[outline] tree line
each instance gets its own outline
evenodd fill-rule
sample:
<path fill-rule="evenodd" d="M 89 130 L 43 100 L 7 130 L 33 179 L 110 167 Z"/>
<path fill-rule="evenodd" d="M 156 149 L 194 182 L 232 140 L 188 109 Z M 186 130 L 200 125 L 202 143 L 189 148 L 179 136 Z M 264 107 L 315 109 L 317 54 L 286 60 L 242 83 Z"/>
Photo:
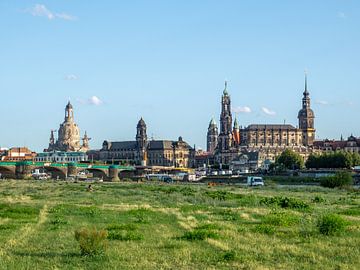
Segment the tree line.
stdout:
<path fill-rule="evenodd" d="M 277 157 L 275 162 L 272 166 L 272 169 L 288 169 L 290 170 L 301 169 L 305 167 L 309 169 L 317 169 L 322 168 L 326 169 L 330 168 L 339 169 L 349 169 L 355 166 L 360 166 L 360 154 L 344 151 L 329 152 L 318 154 L 311 154 L 305 163 L 304 162 L 302 157 L 297 153 L 287 148 L 281 155 Z"/>

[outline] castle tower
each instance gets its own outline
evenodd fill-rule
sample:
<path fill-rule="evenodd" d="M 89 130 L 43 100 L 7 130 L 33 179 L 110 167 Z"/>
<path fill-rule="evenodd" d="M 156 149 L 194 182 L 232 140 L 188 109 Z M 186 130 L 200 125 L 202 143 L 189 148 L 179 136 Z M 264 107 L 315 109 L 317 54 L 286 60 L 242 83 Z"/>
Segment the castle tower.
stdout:
<path fill-rule="evenodd" d="M 139 163 L 141 163 L 142 166 L 146 166 L 147 156 L 146 149 L 147 151 L 147 128 L 144 120 L 141 118 L 138 123 L 137 126 L 137 133 L 136 138 L 138 151 Z"/>
<path fill-rule="evenodd" d="M 300 110 L 298 115 L 299 123 L 299 127 L 302 131 L 303 135 L 302 142 L 303 140 L 303 145 L 308 146 L 312 146 L 315 139 L 314 117 L 315 118 L 313 110 L 310 107 L 310 100 L 309 93 L 307 87 L 307 76 L 305 73 L 305 89 L 303 93 L 302 105 L 302 109 Z"/>
<path fill-rule="evenodd" d="M 218 149 L 220 152 L 225 151 L 230 149 L 232 144 L 232 122 L 231 103 L 231 99 L 229 93 L 228 95 L 227 86 L 227 82 L 225 82 L 225 88 L 223 92 L 222 99 L 222 107 L 220 119 L 220 132 L 218 144 Z"/>
<path fill-rule="evenodd" d="M 209 152 L 213 153 L 215 150 L 217 146 L 218 140 L 218 127 L 213 117 L 209 125 L 207 135 L 207 152 Z"/>

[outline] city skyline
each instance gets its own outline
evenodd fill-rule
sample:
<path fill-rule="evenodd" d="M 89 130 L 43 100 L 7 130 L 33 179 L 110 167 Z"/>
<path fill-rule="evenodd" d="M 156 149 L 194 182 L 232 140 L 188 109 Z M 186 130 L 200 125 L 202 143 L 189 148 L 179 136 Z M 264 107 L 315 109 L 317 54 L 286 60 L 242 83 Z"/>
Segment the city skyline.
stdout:
<path fill-rule="evenodd" d="M 320 2 L 305 1 L 301 3 L 277 3 L 228 1 L 224 4 L 213 1 L 184 2 L 171 4 L 161 1 L 126 3 L 107 1 L 107 5 L 92 3 L 85 7 L 81 2 L 73 3 L 46 1 L 37 4 L 26 1 L 3 1 L 0 5 L 0 28 L 5 37 L 0 46 L 2 53 L 2 64 L 0 70 L 2 101 L 0 112 L 4 119 L 0 142 L 2 147 L 25 146 L 40 152 L 48 145 L 50 130 L 57 129 L 63 118 L 63 109 L 69 98 L 74 105 L 75 119 L 82 133 L 86 130 L 92 138 L 91 149 L 99 149 L 104 140 L 126 140 L 133 139 L 137 121 L 143 117 L 149 126 L 148 136 L 158 139 L 176 139 L 181 136 L 192 145 L 206 149 L 206 129 L 212 117 L 219 123 L 220 101 L 224 80 L 228 80 L 228 90 L 240 125 L 286 123 L 297 126 L 297 113 L 300 108 L 304 82 L 303 70 L 308 69 L 308 85 L 316 118 L 317 139 L 348 137 L 352 134 L 360 136 L 360 128 L 354 120 L 359 113 L 359 70 L 360 57 L 357 53 L 360 41 L 356 27 L 359 23 L 360 4 L 353 1 L 327 1 L 326 9 Z"/>

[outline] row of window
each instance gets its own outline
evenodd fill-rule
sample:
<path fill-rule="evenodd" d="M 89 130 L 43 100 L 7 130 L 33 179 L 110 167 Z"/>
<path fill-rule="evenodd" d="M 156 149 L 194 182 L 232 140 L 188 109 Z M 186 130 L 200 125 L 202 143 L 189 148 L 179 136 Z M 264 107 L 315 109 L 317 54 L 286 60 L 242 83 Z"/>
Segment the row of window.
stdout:
<path fill-rule="evenodd" d="M 73 162 L 81 161 L 85 161 L 89 160 L 85 157 L 37 157 L 36 156 L 35 161 L 40 162 Z"/>

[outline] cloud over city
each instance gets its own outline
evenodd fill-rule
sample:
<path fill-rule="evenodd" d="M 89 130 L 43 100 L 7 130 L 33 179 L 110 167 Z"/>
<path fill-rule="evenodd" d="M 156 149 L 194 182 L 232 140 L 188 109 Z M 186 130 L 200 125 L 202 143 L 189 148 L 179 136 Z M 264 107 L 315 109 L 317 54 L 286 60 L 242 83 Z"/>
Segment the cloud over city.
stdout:
<path fill-rule="evenodd" d="M 328 101 L 322 100 L 317 100 L 315 103 L 317 104 L 327 106 L 325 105 L 330 105 Z"/>
<path fill-rule="evenodd" d="M 250 107 L 246 106 L 240 106 L 232 108 L 232 111 L 235 113 L 251 113 L 252 111 Z"/>
<path fill-rule="evenodd" d="M 76 100 L 81 104 L 88 105 L 99 106 L 104 104 L 104 103 L 99 97 L 95 96 L 92 96 L 86 99 L 80 99 L 80 98 Z"/>
<path fill-rule="evenodd" d="M 270 108 L 262 107 L 263 114 L 264 113 L 267 115 L 272 116 L 276 115 L 276 112 L 272 110 L 268 109 Z"/>
<path fill-rule="evenodd" d="M 35 4 L 34 6 L 26 10 L 25 11 L 33 16 L 40 17 L 45 17 L 49 20 L 60 19 L 64 20 L 71 21 L 77 20 L 77 17 L 64 13 L 56 13 L 49 10 L 45 5 L 41 4 Z"/>

